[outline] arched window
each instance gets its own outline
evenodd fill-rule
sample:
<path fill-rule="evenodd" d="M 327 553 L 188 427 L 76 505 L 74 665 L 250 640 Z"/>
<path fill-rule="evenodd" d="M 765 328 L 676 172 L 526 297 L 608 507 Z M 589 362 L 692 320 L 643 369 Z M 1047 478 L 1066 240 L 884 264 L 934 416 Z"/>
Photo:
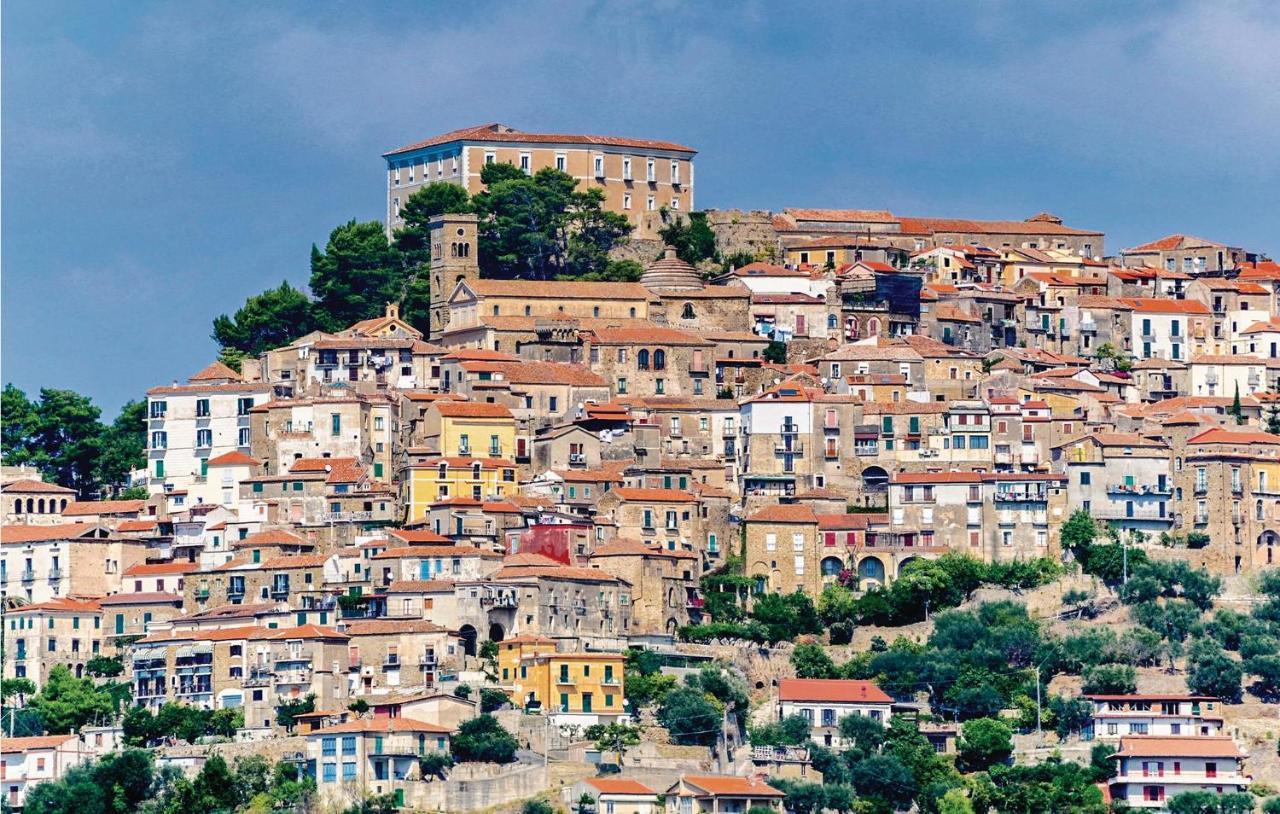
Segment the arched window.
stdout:
<path fill-rule="evenodd" d="M 1256 503 L 1255 509 L 1256 519 L 1261 521 L 1265 519 L 1265 511 L 1263 502 L 1260 498 Z"/>
<path fill-rule="evenodd" d="M 694 309 L 691 302 L 686 302 L 683 307 L 682 314 L 682 319 L 690 320 L 695 318 Z"/>
<path fill-rule="evenodd" d="M 631 307 L 629 310 L 629 316 L 634 319 L 637 315 L 637 311 L 635 307 Z"/>
<path fill-rule="evenodd" d="M 37 504 L 38 508 L 38 513 L 43 514 L 46 512 L 45 505 L 45 501 L 42 497 L 41 499 L 39 499 Z"/>
<path fill-rule="evenodd" d="M 646 349 L 641 349 L 637 354 L 637 365 L 638 369 L 645 370 L 649 369 L 649 351 Z"/>
<path fill-rule="evenodd" d="M 880 328 L 880 322 L 878 318 L 873 318 L 868 321 L 868 336 L 878 336 Z"/>
<path fill-rule="evenodd" d="M 67 499 L 63 498 L 61 501 L 60 510 L 65 511 L 68 501 Z"/>
<path fill-rule="evenodd" d="M 665 370 L 665 351 L 661 349 L 658 349 L 653 352 L 653 364 L 654 370 Z"/>
<path fill-rule="evenodd" d="M 828 330 L 836 330 L 838 326 L 838 317 L 834 314 L 828 315 L 827 324 Z"/>
<path fill-rule="evenodd" d="M 26 513 L 28 514 L 33 513 L 34 509 L 34 499 L 28 498 L 26 502 Z"/>
<path fill-rule="evenodd" d="M 14 508 L 13 510 L 15 514 L 21 514 L 23 504 L 21 499 L 14 500 Z"/>
<path fill-rule="evenodd" d="M 847 328 L 848 338 L 853 339 L 857 339 L 860 334 L 860 325 L 856 317 L 851 317 L 848 319 Z"/>

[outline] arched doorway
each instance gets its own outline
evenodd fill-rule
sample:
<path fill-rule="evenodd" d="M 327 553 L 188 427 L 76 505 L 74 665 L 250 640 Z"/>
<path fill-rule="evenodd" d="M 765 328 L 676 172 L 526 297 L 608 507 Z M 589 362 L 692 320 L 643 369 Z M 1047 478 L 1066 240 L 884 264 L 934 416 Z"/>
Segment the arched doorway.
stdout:
<path fill-rule="evenodd" d="M 478 635 L 475 627 L 469 624 L 465 624 L 460 628 L 459 633 L 463 646 L 463 651 L 465 655 L 472 656 L 476 656 L 476 647 Z"/>
<path fill-rule="evenodd" d="M 505 632 L 503 626 L 499 623 L 495 622 L 490 624 L 488 634 L 490 640 L 496 643 L 504 640 L 505 636 Z"/>
<path fill-rule="evenodd" d="M 886 572 L 884 564 L 878 557 L 868 556 L 859 561 L 857 571 L 860 585 L 867 583 L 881 586 L 885 584 Z"/>
<path fill-rule="evenodd" d="M 886 493 L 889 480 L 889 476 L 887 472 L 884 468 L 874 464 L 863 469 L 861 474 L 863 491 L 868 494 Z"/>
<path fill-rule="evenodd" d="M 908 565 L 917 561 L 918 557 L 907 557 L 899 562 L 897 570 L 897 574 L 900 578 Z"/>
<path fill-rule="evenodd" d="M 845 568 L 844 562 L 838 557 L 830 556 L 823 559 L 820 564 L 822 577 L 833 578 L 839 575 Z"/>
<path fill-rule="evenodd" d="M 1263 554 L 1265 565 L 1273 565 L 1275 557 L 1274 558 L 1275 547 L 1280 544 L 1280 534 L 1272 530 L 1265 530 L 1257 539 L 1258 546 L 1266 546 L 1265 554 Z"/>

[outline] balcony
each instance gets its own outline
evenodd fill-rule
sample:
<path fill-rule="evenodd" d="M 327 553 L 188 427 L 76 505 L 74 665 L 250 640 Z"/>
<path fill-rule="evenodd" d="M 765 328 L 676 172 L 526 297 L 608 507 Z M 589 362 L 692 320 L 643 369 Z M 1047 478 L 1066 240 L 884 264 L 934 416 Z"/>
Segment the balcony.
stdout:
<path fill-rule="evenodd" d="M 568 457 L 569 463 L 571 467 L 585 467 L 587 464 L 587 456 L 583 453 L 571 453 Z"/>
<path fill-rule="evenodd" d="M 1079 330 L 1081 333 L 1096 334 L 1098 327 L 1095 321 L 1082 321 L 1079 325 Z"/>
<path fill-rule="evenodd" d="M 50 581 L 57 581 L 61 580 L 63 573 L 60 568 L 55 567 L 50 569 L 47 578 Z"/>
<path fill-rule="evenodd" d="M 778 433 L 783 436 L 796 436 L 799 432 L 799 425 L 793 424 L 784 424 Z"/>
<path fill-rule="evenodd" d="M 295 668 L 293 669 L 278 671 L 274 673 L 274 683 L 276 687 L 285 686 L 303 686 L 311 684 L 312 674 L 311 668 Z"/>
<path fill-rule="evenodd" d="M 776 453 L 781 454 L 789 453 L 796 455 L 803 455 L 805 446 L 804 442 L 796 441 L 789 444 L 782 442 L 775 443 L 774 448 Z"/>
<path fill-rule="evenodd" d="M 274 674 L 270 667 L 262 666 L 255 666 L 250 669 L 249 675 L 242 680 L 243 687 L 262 687 L 270 684 Z"/>
<path fill-rule="evenodd" d="M 733 438 L 737 436 L 737 433 L 735 427 L 731 425 L 724 425 L 721 432 L 721 436 L 725 438 Z"/>
<path fill-rule="evenodd" d="M 1172 494 L 1171 488 L 1167 486 L 1136 485 L 1136 484 L 1115 483 L 1107 485 L 1107 490 L 1108 494 L 1112 494 L 1140 496 L 1168 496 Z"/>
<path fill-rule="evenodd" d="M 210 591 L 208 588 L 197 588 L 194 592 L 194 596 L 197 601 L 205 601 L 209 599 Z"/>
<path fill-rule="evenodd" d="M 35 575 L 33 569 L 27 569 L 21 572 L 21 581 L 25 583 L 29 582 L 33 582 L 35 579 Z"/>
<path fill-rule="evenodd" d="M 997 490 L 994 497 L 996 502 L 1047 502 L 1047 492 L 1043 491 L 1007 490 Z"/>
<path fill-rule="evenodd" d="M 326 512 L 319 515 L 320 522 L 325 523 L 366 522 L 374 520 L 372 511 L 340 511 L 338 512 Z"/>

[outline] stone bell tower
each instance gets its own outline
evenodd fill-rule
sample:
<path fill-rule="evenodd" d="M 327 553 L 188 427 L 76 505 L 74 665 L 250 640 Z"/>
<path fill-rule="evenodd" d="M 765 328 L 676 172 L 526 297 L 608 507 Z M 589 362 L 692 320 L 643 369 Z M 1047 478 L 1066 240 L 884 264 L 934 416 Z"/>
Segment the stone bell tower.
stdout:
<path fill-rule="evenodd" d="M 475 214 L 441 214 L 429 219 L 429 235 L 431 251 L 430 312 L 430 339 L 438 339 L 448 326 L 449 318 L 448 301 L 459 281 L 473 281 L 479 278 L 477 233 L 479 220 Z"/>

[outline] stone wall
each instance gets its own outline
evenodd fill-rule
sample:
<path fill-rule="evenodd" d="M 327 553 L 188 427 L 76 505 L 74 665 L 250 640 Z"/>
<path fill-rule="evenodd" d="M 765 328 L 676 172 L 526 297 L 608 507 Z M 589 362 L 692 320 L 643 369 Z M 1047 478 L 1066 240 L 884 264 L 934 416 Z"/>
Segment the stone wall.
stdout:
<path fill-rule="evenodd" d="M 448 780 L 413 784 L 407 803 L 412 808 L 431 811 L 477 811 L 505 805 L 538 795 L 549 787 L 548 771 L 541 765 L 520 765 L 500 766 L 493 764 L 461 764 L 450 769 Z"/>
<path fill-rule="evenodd" d="M 722 257 L 745 251 L 755 255 L 757 259 L 776 260 L 780 255 L 778 234 L 772 224 L 772 215 L 769 211 L 727 209 L 723 210 L 706 210 L 707 222 L 716 236 L 717 247 Z"/>

